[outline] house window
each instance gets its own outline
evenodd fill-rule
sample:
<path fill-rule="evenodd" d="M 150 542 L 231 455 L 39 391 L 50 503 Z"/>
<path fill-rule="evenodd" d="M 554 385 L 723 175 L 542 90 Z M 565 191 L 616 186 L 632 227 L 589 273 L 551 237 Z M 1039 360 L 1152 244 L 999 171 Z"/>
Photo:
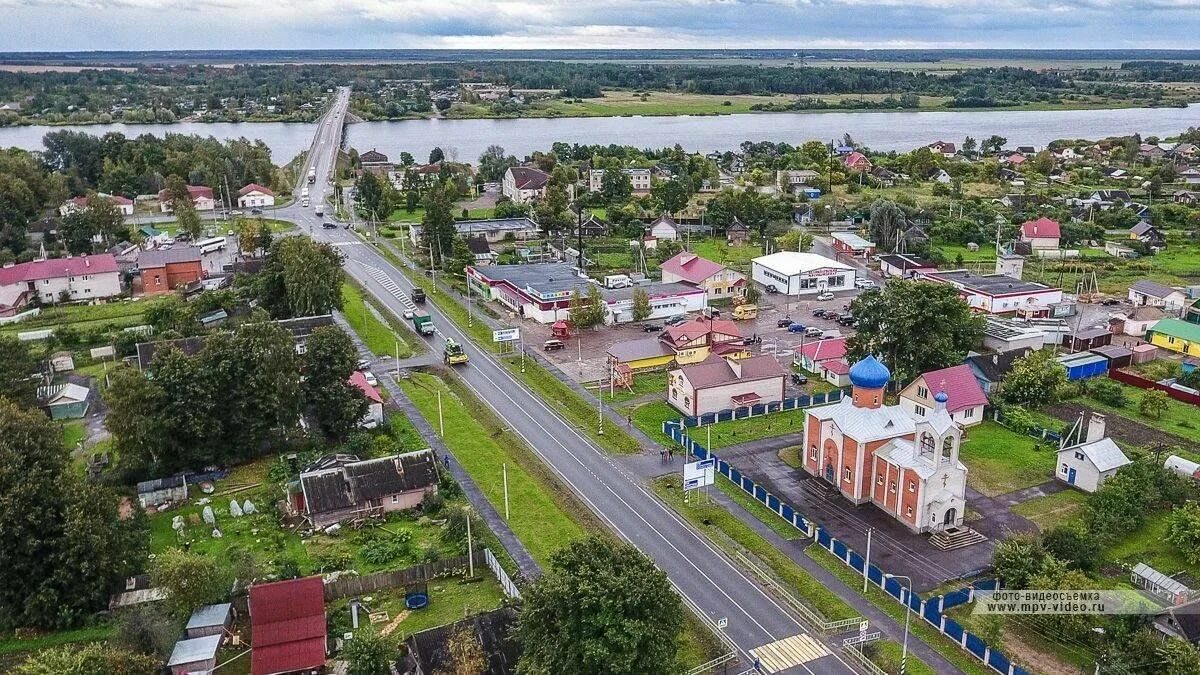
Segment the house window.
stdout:
<path fill-rule="evenodd" d="M 915 492 L 916 488 L 916 484 L 915 481 L 911 480 L 908 483 L 908 491 L 911 492 Z"/>
<path fill-rule="evenodd" d="M 844 467 L 843 474 L 843 479 L 846 483 L 851 481 L 851 469 L 848 467 Z"/>
<path fill-rule="evenodd" d="M 1069 472 L 1069 468 L 1068 464 L 1064 463 L 1063 462 L 1061 470 L 1061 473 L 1066 474 Z"/>
<path fill-rule="evenodd" d="M 691 405 L 691 400 L 690 396 L 685 396 L 684 399 L 684 406 L 686 407 Z"/>
<path fill-rule="evenodd" d="M 915 405 L 915 409 L 914 411 L 916 415 L 923 417 L 927 414 L 927 409 L 920 405 Z"/>
<path fill-rule="evenodd" d="M 1084 454 L 1079 451 L 1074 452 L 1075 459 L 1080 460 L 1084 460 L 1085 458 Z"/>
<path fill-rule="evenodd" d="M 877 485 L 883 485 L 884 483 L 884 477 L 882 473 L 878 473 L 880 474 L 877 474 Z"/>
<path fill-rule="evenodd" d="M 811 460 L 816 460 L 817 456 L 817 446 L 814 444 L 810 446 L 809 456 Z"/>
<path fill-rule="evenodd" d="M 395 504 L 399 503 L 399 496 L 397 495 L 392 495 L 391 498 L 391 504 Z"/>
<path fill-rule="evenodd" d="M 910 517 L 910 519 L 913 515 L 913 510 L 911 506 L 907 507 L 905 513 L 906 517 Z"/>
<path fill-rule="evenodd" d="M 43 279 L 43 285 L 48 285 L 50 284 L 50 280 L 49 279 L 45 279 L 44 281 Z M 1173 341 L 1173 338 L 1172 339 Z"/>
<path fill-rule="evenodd" d="M 973 418 L 975 413 L 975 408 L 969 408 L 964 411 L 963 418 Z"/>
<path fill-rule="evenodd" d="M 890 481 L 890 490 L 893 494 L 897 492 L 897 485 L 896 481 Z"/>
<path fill-rule="evenodd" d="M 671 398 L 676 399 L 678 398 L 678 391 L 676 388 L 672 387 L 671 392 Z"/>
<path fill-rule="evenodd" d="M 917 392 L 918 397 L 923 398 L 928 398 L 928 389 L 923 386 L 919 386 Z"/>

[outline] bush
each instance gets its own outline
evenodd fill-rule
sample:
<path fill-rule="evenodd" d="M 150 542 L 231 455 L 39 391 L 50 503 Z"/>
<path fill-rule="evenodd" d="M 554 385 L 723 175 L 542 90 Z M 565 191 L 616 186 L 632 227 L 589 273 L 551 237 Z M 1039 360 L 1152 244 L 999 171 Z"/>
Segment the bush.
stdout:
<path fill-rule="evenodd" d="M 393 534 L 385 534 L 372 536 L 361 549 L 361 555 L 364 561 L 374 565 L 380 565 L 395 561 L 408 555 L 411 549 L 411 532 L 406 530 Z"/>
<path fill-rule="evenodd" d="M 1106 378 L 1094 381 L 1089 387 L 1089 392 L 1091 396 L 1102 403 L 1115 407 L 1123 407 L 1127 404 L 1128 400 L 1124 387 L 1119 383 L 1113 380 Z"/>

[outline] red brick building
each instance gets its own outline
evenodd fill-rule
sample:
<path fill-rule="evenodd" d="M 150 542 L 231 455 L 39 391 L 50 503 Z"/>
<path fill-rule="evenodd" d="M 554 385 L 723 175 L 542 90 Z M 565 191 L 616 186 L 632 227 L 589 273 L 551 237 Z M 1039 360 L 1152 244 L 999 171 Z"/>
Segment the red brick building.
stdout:
<path fill-rule="evenodd" d="M 177 288 L 200 280 L 205 276 L 199 249 L 194 247 L 183 248 L 159 249 L 142 252 L 138 259 L 138 265 L 141 275 L 144 295 L 154 295 L 168 293 Z"/>

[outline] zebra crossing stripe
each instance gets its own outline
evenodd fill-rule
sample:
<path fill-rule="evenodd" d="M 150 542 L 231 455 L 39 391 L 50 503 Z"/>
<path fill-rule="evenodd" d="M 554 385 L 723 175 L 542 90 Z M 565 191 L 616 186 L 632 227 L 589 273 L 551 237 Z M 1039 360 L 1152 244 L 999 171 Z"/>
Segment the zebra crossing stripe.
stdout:
<path fill-rule="evenodd" d="M 827 648 L 809 635 L 801 634 L 782 639 L 750 650 L 750 654 L 766 673 L 778 673 L 802 664 L 821 658 L 830 654 Z"/>

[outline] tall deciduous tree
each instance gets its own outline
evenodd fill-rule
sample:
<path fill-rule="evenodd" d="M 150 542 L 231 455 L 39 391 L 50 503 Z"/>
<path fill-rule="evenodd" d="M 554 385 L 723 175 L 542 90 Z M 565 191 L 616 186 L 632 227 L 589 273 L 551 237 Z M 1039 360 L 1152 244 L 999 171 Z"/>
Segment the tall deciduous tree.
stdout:
<path fill-rule="evenodd" d="M 305 237 L 286 237 L 273 243 L 263 270 L 256 279 L 259 299 L 273 317 L 284 318 L 326 314 L 342 306 L 341 287 L 344 281 L 341 255 L 330 244 L 317 242 Z"/>
<path fill-rule="evenodd" d="M 630 177 L 619 169 L 609 168 L 604 171 L 601 183 L 601 196 L 607 204 L 618 204 L 628 201 L 632 194 L 632 183 Z"/>
<path fill-rule="evenodd" d="M 549 571 L 528 589 L 515 634 L 523 646 L 518 671 L 522 673 L 662 673 L 674 670 L 677 639 L 683 620 L 683 607 L 663 572 L 634 547 L 594 537 L 575 542 L 553 555 Z"/>
<path fill-rule="evenodd" d="M 0 627 L 35 626 L 45 628 L 64 628 L 78 623 L 105 605 L 113 584 L 136 570 L 145 553 L 145 520 L 139 510 L 134 518 L 122 521 L 118 518 L 116 496 L 104 488 L 87 482 L 70 470 L 59 429 L 37 410 L 20 408 L 9 400 L 0 399 L 0 514 L 0 540 L 12 543 L 0 548 L 0 620 Z"/>
<path fill-rule="evenodd" d="M 347 381 L 356 367 L 357 353 L 350 337 L 338 327 L 319 327 L 307 339 L 306 352 L 303 358 L 305 377 L 301 387 L 306 418 L 327 438 L 335 440 L 344 440 L 355 428 L 366 412 L 367 402 L 363 393 Z"/>
<path fill-rule="evenodd" d="M 431 256 L 433 266 L 442 268 L 445 259 L 452 255 L 454 239 L 457 233 L 453 211 L 457 192 L 451 181 L 435 182 L 426 192 L 424 199 L 425 212 L 422 219 L 422 228 L 423 244 Z"/>
<path fill-rule="evenodd" d="M 649 297 L 647 292 L 641 288 L 636 288 L 633 293 L 632 300 L 632 316 L 634 321 L 643 321 L 649 317 L 652 311 Z"/>
<path fill-rule="evenodd" d="M 858 323 L 857 333 L 847 341 L 849 359 L 858 360 L 869 354 L 880 356 L 892 371 L 894 382 L 904 384 L 923 372 L 961 363 L 969 350 L 982 335 L 983 319 L 972 314 L 953 287 L 929 282 L 895 280 L 887 284 L 883 290 L 863 293 L 853 301 L 851 308 Z"/>
<path fill-rule="evenodd" d="M 500 182 L 508 168 L 518 165 L 515 157 L 506 155 L 504 148 L 498 145 L 490 145 L 479 158 L 478 170 L 482 179 L 489 182 Z"/>
<path fill-rule="evenodd" d="M 569 306 L 569 320 L 572 326 L 579 329 L 588 328 L 601 324 L 605 317 L 605 305 L 597 285 L 590 284 L 586 296 L 581 293 L 577 287 L 573 293 Z"/>
<path fill-rule="evenodd" d="M 36 404 L 37 372 L 39 368 L 38 362 L 25 343 L 10 335 L 0 335 L 0 397 L 5 397 L 19 404 L 29 406 Z"/>
<path fill-rule="evenodd" d="M 869 232 L 872 239 L 881 250 L 892 251 L 896 250 L 900 235 L 904 231 L 907 220 L 905 212 L 894 202 L 888 200 L 878 199 L 871 205 Z"/>
<path fill-rule="evenodd" d="M 176 218 L 179 231 L 184 232 L 194 239 L 200 236 L 201 230 L 201 220 L 185 180 L 177 175 L 170 175 L 166 181 L 167 199 L 171 207 L 172 212 Z"/>
<path fill-rule="evenodd" d="M 651 187 L 651 196 L 657 203 L 661 211 L 665 213 L 673 213 L 677 212 L 686 206 L 688 201 L 688 192 L 682 180 L 663 180 Z"/>
<path fill-rule="evenodd" d="M 1007 403 L 1034 408 L 1057 400 L 1059 389 L 1067 382 L 1067 374 L 1065 368 L 1055 360 L 1052 354 L 1040 349 L 1016 360 L 1010 370 L 1003 378 L 1002 396 Z"/>

